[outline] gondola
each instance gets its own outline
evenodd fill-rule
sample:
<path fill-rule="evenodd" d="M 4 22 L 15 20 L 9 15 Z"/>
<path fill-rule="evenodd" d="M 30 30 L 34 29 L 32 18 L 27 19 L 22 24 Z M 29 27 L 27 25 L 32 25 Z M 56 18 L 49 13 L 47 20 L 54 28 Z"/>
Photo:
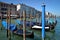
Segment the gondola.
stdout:
<path fill-rule="evenodd" d="M 31 27 L 30 26 L 30 21 L 26 21 L 26 25 L 28 26 L 32 29 L 42 29 L 42 23 L 36 22 L 31 22 Z M 56 25 L 56 21 L 53 21 L 49 20 L 49 21 L 45 23 L 45 29 L 48 30 L 53 30 L 54 29 Z M 23 24 L 23 21 L 17 20 L 17 23 L 22 24 Z M 38 28 L 36 28 L 37 25 Z"/>
<path fill-rule="evenodd" d="M 38 30 L 42 30 L 42 26 L 38 25 L 35 25 L 31 27 L 31 29 Z M 45 30 L 53 30 L 54 28 L 54 26 L 52 25 L 45 25 Z"/>
<path fill-rule="evenodd" d="M 21 20 L 16 20 L 15 22 L 20 25 L 23 25 L 23 21 Z M 30 21 L 26 21 L 26 26 L 29 26 L 30 28 Z M 36 22 L 31 22 L 31 26 L 37 25 L 36 24 Z"/>
<path fill-rule="evenodd" d="M 7 22 L 6 21 L 2 21 L 2 24 L 5 29 L 8 29 L 12 32 L 12 33 L 16 35 L 23 36 L 23 30 L 22 29 L 18 29 L 15 24 L 11 24 L 9 25 L 8 23 L 8 28 L 7 27 Z M 26 37 L 33 38 L 34 38 L 34 33 L 31 31 L 27 31 L 26 29 Z"/>
<path fill-rule="evenodd" d="M 51 22 L 50 20 L 49 23 L 45 23 L 45 30 L 53 30 L 55 27 L 57 23 L 57 21 Z M 32 26 L 32 28 L 30 29 L 41 30 L 42 28 L 42 23 L 37 23 L 37 25 Z"/>
<path fill-rule="evenodd" d="M 42 26 L 39 26 L 35 25 L 31 28 L 34 29 L 38 30 L 42 29 Z M 48 26 L 44 28 L 47 30 L 50 28 Z"/>
<path fill-rule="evenodd" d="M 18 35 L 23 37 L 23 30 L 19 29 L 18 29 L 14 31 L 13 34 Z M 30 31 L 26 31 L 25 36 L 29 38 L 34 38 L 34 33 Z"/>

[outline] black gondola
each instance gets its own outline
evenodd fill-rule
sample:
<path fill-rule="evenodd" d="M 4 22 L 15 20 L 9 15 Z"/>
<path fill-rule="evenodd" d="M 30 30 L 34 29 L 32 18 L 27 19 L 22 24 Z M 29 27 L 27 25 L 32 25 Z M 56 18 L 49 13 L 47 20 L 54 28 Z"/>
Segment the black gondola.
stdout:
<path fill-rule="evenodd" d="M 18 35 L 23 37 L 23 30 L 19 29 L 17 29 L 17 30 L 13 32 L 13 34 Z M 26 31 L 26 37 L 33 38 L 34 38 L 34 33 L 29 31 Z"/>
<path fill-rule="evenodd" d="M 23 30 L 22 29 L 18 29 L 15 24 L 11 24 L 9 25 L 8 23 L 8 29 L 14 34 L 21 36 L 23 36 Z M 26 37 L 34 38 L 34 33 L 31 31 L 27 31 L 26 29 Z M 2 21 L 2 24 L 5 29 L 7 29 L 7 22 L 6 21 Z"/>

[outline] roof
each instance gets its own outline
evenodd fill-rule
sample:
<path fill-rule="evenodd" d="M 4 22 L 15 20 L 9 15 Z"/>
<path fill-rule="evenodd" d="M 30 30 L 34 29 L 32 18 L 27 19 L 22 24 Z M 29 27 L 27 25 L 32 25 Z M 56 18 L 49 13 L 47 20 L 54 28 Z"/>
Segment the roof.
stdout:
<path fill-rule="evenodd" d="M 1 3 L 9 5 L 13 5 L 16 6 L 16 5 L 12 3 L 0 2 Z"/>

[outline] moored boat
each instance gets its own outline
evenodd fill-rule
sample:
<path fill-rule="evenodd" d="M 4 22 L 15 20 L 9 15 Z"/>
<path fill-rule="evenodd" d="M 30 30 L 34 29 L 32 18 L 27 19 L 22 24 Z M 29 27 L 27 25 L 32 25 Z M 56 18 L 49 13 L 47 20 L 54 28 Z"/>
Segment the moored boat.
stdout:
<path fill-rule="evenodd" d="M 10 25 L 6 23 L 8 22 L 4 21 L 2 21 L 3 28 L 4 27 L 7 31 L 9 29 L 12 33 L 20 36 L 23 36 L 23 29 L 18 29 L 15 24 L 10 24 Z M 34 33 L 31 31 L 27 31 L 26 29 L 26 37 L 33 38 L 34 38 Z M 8 27 L 7 29 L 7 24 L 8 26 Z"/>
<path fill-rule="evenodd" d="M 13 32 L 13 34 L 18 35 L 23 37 L 23 30 L 19 29 L 17 29 L 17 30 Z M 34 33 L 31 31 L 26 31 L 25 36 L 30 38 L 34 38 Z"/>

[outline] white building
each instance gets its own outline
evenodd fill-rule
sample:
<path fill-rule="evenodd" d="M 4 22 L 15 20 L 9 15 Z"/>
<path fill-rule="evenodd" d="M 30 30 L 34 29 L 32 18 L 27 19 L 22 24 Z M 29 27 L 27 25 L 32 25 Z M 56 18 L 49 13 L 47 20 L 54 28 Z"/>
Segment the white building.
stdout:
<path fill-rule="evenodd" d="M 52 13 L 48 12 L 46 12 L 45 16 L 46 14 L 46 17 L 52 17 Z"/>
<path fill-rule="evenodd" d="M 34 16 L 38 13 L 41 14 L 41 12 L 32 7 L 28 6 L 24 4 L 18 4 L 17 6 L 17 10 L 21 17 L 22 15 L 23 10 L 27 11 L 26 12 L 27 17 L 29 15 L 27 14 L 32 14 L 32 16 Z"/>

